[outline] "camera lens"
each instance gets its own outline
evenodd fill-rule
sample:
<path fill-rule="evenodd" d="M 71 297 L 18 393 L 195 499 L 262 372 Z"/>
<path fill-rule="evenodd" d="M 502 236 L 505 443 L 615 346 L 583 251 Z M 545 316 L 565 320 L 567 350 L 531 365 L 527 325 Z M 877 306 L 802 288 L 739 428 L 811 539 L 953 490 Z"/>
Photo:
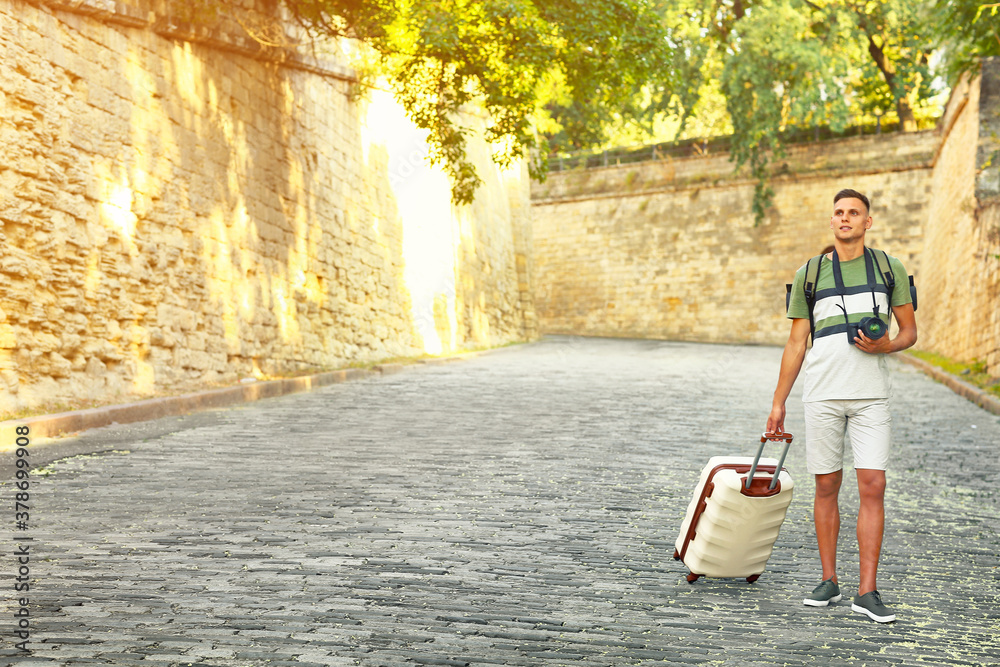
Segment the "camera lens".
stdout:
<path fill-rule="evenodd" d="M 867 317 L 862 320 L 860 324 L 860 328 L 869 339 L 876 339 L 880 338 L 886 334 L 887 328 L 885 324 L 880 318 L 872 317 Z"/>

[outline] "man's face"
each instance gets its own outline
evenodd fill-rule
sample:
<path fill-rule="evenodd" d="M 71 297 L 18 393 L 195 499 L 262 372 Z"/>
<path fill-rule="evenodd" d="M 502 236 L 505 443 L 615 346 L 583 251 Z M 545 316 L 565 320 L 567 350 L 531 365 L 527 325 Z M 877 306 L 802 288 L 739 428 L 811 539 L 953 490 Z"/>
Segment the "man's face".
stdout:
<path fill-rule="evenodd" d="M 836 201 L 831 219 L 831 227 L 837 239 L 843 241 L 853 241 L 864 237 L 865 233 L 872 225 L 872 220 L 864 203 L 858 198 L 844 198 Z"/>

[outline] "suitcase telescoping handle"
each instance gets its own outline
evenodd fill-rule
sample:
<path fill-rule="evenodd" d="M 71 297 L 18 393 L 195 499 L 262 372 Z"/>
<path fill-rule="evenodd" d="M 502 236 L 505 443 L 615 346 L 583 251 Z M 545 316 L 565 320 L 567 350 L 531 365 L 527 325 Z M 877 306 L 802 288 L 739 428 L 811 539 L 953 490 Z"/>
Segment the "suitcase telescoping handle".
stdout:
<path fill-rule="evenodd" d="M 780 440 L 784 442 L 783 450 L 770 484 L 769 489 L 774 489 L 776 485 L 791 443 L 793 439 L 792 434 L 785 432 L 765 432 L 761 437 L 760 445 L 746 480 L 746 489 L 749 490 L 765 446 L 766 442 L 770 440 L 776 441 Z"/>

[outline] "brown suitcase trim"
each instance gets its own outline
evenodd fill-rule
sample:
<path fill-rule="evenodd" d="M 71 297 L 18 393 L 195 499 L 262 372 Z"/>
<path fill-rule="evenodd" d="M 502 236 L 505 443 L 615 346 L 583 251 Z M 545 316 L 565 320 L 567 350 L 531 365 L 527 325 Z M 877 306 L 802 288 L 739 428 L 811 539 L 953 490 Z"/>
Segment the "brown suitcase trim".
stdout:
<path fill-rule="evenodd" d="M 707 499 L 711 496 L 715 486 L 712 480 L 717 472 L 724 470 L 731 469 L 739 474 L 748 473 L 751 469 L 751 464 L 721 464 L 711 470 L 702 491 L 678 557 L 683 560 L 689 545 L 696 535 L 696 527 L 702 513 L 707 506 Z M 776 472 L 776 465 L 759 465 L 756 472 L 771 473 L 771 477 L 765 478 L 757 478 L 756 473 L 748 491 L 745 484 L 741 484 L 741 494 L 751 497 L 768 497 L 776 495 L 780 492 L 781 487 L 780 480 L 773 489 L 767 488 Z"/>

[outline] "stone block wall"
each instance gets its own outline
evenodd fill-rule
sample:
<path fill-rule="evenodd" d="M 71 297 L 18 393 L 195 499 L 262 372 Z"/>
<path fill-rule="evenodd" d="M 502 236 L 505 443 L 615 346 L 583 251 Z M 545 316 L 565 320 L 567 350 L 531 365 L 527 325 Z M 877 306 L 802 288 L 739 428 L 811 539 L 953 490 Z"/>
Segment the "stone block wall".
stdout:
<path fill-rule="evenodd" d="M 550 174 L 546 183 L 533 186 L 533 233 L 537 314 L 542 332 L 723 342 L 782 344 L 788 337 L 788 324 L 784 315 L 784 292 L 796 269 L 833 242 L 829 222 L 835 192 L 849 186 L 870 195 L 874 220 L 869 243 L 899 257 L 920 283 L 924 225 L 930 204 L 932 166 L 939 141 L 936 131 L 868 136 L 792 147 L 774 166 L 774 205 L 763 222 L 756 227 L 751 212 L 753 182 L 734 171 L 726 154 Z"/>
<path fill-rule="evenodd" d="M 375 111 L 389 102 L 354 100 L 350 72 L 338 65 L 279 63 L 225 43 L 186 39 L 135 3 L 0 0 L 0 411 L 74 399 L 136 396 L 234 381 L 251 375 L 305 371 L 425 352 L 429 332 L 447 330 L 447 340 L 433 351 L 504 343 L 532 336 L 527 177 L 518 170 L 502 172 L 479 159 L 486 186 L 475 205 L 455 211 L 442 180 L 402 207 L 400 193 L 414 177 L 390 162 L 395 132 L 414 128 L 382 123 Z M 419 252 L 443 259 L 422 266 L 440 279 L 418 286 L 408 266 L 420 264 Z M 419 141 L 409 151 L 409 161 L 426 171 Z M 426 236 L 431 225 L 445 232 Z M 423 245 L 407 245 L 424 235 Z"/>
<path fill-rule="evenodd" d="M 923 261 L 927 277 L 922 292 L 920 327 L 919 347 L 965 362 L 984 361 L 990 374 L 1000 377 L 1000 139 L 1000 59 L 985 60 L 980 75 L 966 78 L 956 86 L 942 122 L 943 134 L 933 178 L 932 201 L 925 230 Z"/>

